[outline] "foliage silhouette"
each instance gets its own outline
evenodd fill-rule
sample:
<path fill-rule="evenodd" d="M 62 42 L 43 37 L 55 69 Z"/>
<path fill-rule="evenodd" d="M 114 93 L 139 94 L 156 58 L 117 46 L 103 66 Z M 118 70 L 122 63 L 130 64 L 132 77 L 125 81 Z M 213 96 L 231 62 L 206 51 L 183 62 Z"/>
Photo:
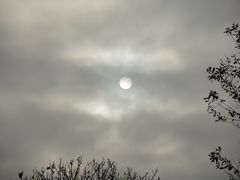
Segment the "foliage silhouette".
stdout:
<path fill-rule="evenodd" d="M 217 67 L 207 67 L 208 79 L 209 81 L 218 83 L 223 91 L 224 95 L 220 95 L 217 91 L 210 90 L 208 97 L 203 98 L 208 105 L 207 109 L 208 113 L 212 114 L 216 122 L 221 122 L 228 123 L 240 129 L 240 60 L 235 53 L 231 56 L 225 58 L 225 60 L 220 59 L 220 65 Z M 221 153 L 221 147 L 219 147 L 214 151 L 209 154 L 210 160 L 213 163 L 215 163 L 217 169 L 223 170 L 228 175 L 230 180 L 240 180 L 240 161 L 236 162 L 232 161 L 225 157 Z M 233 23 L 232 27 L 227 27 L 224 33 L 231 37 L 236 45 L 235 47 L 238 51 L 240 48 L 240 30 L 238 24 Z"/>
<path fill-rule="evenodd" d="M 99 162 L 94 159 L 92 161 L 88 162 L 83 167 L 83 159 L 80 155 L 75 161 L 71 159 L 68 163 L 64 163 L 60 160 L 56 166 L 55 162 L 49 164 L 49 165 L 38 170 L 37 169 L 33 170 L 32 176 L 27 177 L 26 175 L 24 178 L 24 172 L 22 171 L 18 173 L 18 178 L 21 180 L 160 180 L 160 176 L 157 176 L 158 168 L 150 173 L 146 172 L 144 175 L 140 175 L 135 172 L 130 168 L 127 168 L 125 172 L 119 173 L 117 170 L 117 166 L 116 162 L 109 159 L 103 159 Z"/>

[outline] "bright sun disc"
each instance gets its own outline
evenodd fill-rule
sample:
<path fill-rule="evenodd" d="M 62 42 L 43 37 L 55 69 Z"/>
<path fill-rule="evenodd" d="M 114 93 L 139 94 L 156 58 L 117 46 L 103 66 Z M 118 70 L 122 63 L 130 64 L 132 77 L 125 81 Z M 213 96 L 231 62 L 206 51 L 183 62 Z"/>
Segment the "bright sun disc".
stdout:
<path fill-rule="evenodd" d="M 126 90 L 131 88 L 132 84 L 132 82 L 131 78 L 127 77 L 122 77 L 119 82 L 119 84 L 121 88 Z"/>

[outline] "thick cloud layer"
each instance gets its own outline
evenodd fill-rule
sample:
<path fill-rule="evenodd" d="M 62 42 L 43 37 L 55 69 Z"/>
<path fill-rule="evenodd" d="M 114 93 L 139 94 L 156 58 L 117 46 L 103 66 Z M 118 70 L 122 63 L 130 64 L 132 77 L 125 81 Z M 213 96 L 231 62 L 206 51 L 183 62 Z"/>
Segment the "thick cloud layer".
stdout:
<path fill-rule="evenodd" d="M 209 65 L 217 64 L 220 58 L 231 54 L 234 50 L 234 43 L 223 34 L 225 27 L 239 21 L 240 17 L 238 0 L 205 1 L 129 0 L 116 1 L 112 0 L 94 1 L 45 0 L 41 1 L 31 0 L 0 0 L 0 142 L 0 179 L 16 178 L 17 172 L 23 169 L 28 172 L 61 157 L 65 160 L 84 154 L 86 159 L 109 157 L 118 162 L 121 168 L 129 166 L 140 172 L 159 167 L 161 178 L 165 180 L 178 179 L 190 180 L 211 179 L 221 180 L 227 178 L 208 161 L 208 153 L 220 144 L 228 156 L 235 158 L 240 149 L 238 130 L 224 124 L 216 124 L 206 112 L 206 105 L 202 99 L 213 86 L 207 81 L 205 70 Z M 133 81 L 133 87 L 127 91 L 120 88 L 118 83 L 121 76 L 130 76 Z"/>

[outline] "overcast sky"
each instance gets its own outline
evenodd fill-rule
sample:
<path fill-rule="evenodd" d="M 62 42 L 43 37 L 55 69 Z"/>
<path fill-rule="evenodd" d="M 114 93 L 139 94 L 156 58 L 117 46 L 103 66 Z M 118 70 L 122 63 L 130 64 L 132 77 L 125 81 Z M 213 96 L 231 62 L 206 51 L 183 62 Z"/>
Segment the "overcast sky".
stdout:
<path fill-rule="evenodd" d="M 223 34 L 224 28 L 240 20 L 240 0 L 174 0 L 46 0 L 0 0 L 0 179 L 16 178 L 17 171 L 23 170 L 30 173 L 32 169 L 47 165 L 50 161 L 62 159 L 66 161 L 83 154 L 86 159 L 108 157 L 118 162 L 120 169 L 129 166 L 139 172 L 148 171 L 157 167 L 162 180 L 182 179 L 187 180 L 223 180 L 227 178 L 209 162 L 208 153 L 221 144 L 224 154 L 235 160 L 240 149 L 239 130 L 229 125 L 214 122 L 213 118 L 206 112 L 206 105 L 202 100 L 214 86 L 207 80 L 206 68 L 211 65 L 217 65 L 219 59 L 234 52 L 234 45 L 231 39 Z M 132 89 L 124 90 L 119 87 L 119 81 L 122 76 L 129 76 L 133 82 Z"/>

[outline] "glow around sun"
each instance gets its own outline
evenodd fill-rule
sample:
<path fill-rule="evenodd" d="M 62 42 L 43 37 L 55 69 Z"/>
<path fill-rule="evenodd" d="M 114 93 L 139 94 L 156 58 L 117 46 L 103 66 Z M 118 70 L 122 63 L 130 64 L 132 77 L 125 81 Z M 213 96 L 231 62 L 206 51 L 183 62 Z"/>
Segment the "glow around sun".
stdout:
<path fill-rule="evenodd" d="M 126 90 L 131 88 L 132 84 L 132 82 L 131 78 L 127 77 L 122 77 L 119 82 L 119 84 L 121 88 Z"/>

